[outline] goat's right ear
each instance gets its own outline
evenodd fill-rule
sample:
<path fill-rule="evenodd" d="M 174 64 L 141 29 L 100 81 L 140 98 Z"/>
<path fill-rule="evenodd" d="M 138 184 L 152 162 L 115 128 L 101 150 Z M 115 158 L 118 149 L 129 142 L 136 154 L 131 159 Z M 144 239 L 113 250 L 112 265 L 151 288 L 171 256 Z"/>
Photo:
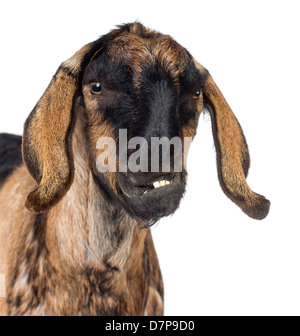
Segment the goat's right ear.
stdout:
<path fill-rule="evenodd" d="M 71 143 L 71 136 L 76 117 L 72 114 L 74 97 L 79 88 L 82 66 L 87 56 L 91 51 L 93 44 L 92 42 L 81 49 L 73 56 L 62 64 L 57 71 L 47 89 L 29 116 L 25 123 L 22 147 L 23 154 L 23 158 L 28 170 L 38 184 L 38 188 L 29 194 L 25 205 L 29 210 L 37 213 L 46 211 L 58 203 L 71 186 L 74 174 Z"/>

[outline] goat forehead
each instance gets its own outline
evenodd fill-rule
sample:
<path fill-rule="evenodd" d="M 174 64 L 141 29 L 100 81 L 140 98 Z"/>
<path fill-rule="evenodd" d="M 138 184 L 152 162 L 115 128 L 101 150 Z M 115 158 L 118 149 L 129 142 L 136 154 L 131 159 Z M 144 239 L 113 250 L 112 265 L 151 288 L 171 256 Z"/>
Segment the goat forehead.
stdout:
<path fill-rule="evenodd" d="M 125 63 L 130 67 L 135 75 L 136 83 L 137 84 L 144 71 L 151 66 L 161 66 L 164 70 L 170 74 L 173 80 L 177 80 L 184 71 L 188 62 L 190 61 L 190 57 L 187 51 L 176 42 L 169 36 L 156 33 L 150 34 L 146 37 L 142 37 L 131 33 L 118 36 L 110 45 L 107 51 L 112 60 L 117 60 L 124 59 Z"/>

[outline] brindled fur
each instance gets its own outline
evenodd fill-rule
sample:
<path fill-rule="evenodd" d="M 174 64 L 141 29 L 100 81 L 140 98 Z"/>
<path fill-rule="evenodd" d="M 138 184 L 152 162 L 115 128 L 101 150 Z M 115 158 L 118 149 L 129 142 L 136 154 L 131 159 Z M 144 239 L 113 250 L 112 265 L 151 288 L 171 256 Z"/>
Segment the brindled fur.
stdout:
<path fill-rule="evenodd" d="M 28 194 L 36 184 L 23 165 L 10 176 L 1 190 L 0 201 L 3 206 L 0 212 L 0 273 L 5 274 L 7 286 L 6 300 L 2 299 L 0 309 L 1 315 L 161 315 L 163 311 L 163 284 L 156 254 L 149 229 L 140 229 L 137 225 L 123 210 L 112 207 L 108 204 L 95 183 L 88 166 L 87 154 L 82 136 L 81 122 L 79 117 L 73 139 L 75 174 L 74 181 L 69 191 L 60 203 L 47 213 L 37 215 L 30 212 L 23 206 Z"/>
<path fill-rule="evenodd" d="M 208 71 L 171 37 L 150 30 L 137 23 L 122 26 L 92 43 L 86 45 L 60 66 L 47 89 L 25 122 L 22 146 L 23 164 L 20 153 L 20 137 L 0 136 L 0 235 L 0 273 L 6 276 L 6 298 L 0 298 L 0 315 L 163 315 L 163 285 L 158 261 L 149 229 L 144 227 L 176 211 L 184 192 L 186 172 L 173 174 L 174 183 L 169 186 L 171 193 L 162 188 L 155 192 L 157 196 L 127 197 L 120 186 L 127 177 L 116 172 L 99 173 L 96 168 L 98 137 L 109 136 L 118 141 L 117 132 L 122 128 L 129 129 L 131 135 L 149 137 L 176 136 L 193 138 L 196 132 L 199 116 L 204 105 L 209 109 L 217 155 L 217 165 L 220 184 L 225 194 L 249 216 L 260 220 L 268 214 L 270 202 L 250 189 L 246 181 L 250 161 L 248 149 L 241 126 Z M 91 91 L 91 82 L 100 80 L 105 94 L 96 97 Z M 12 149 L 9 156 L 6 148 Z"/>

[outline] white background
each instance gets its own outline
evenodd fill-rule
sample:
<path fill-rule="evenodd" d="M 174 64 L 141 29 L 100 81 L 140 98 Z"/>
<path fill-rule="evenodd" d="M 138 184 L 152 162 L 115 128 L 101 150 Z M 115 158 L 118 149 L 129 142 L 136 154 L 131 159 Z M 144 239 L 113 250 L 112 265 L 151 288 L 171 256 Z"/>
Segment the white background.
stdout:
<path fill-rule="evenodd" d="M 224 195 L 218 183 L 209 115 L 200 119 L 197 136 L 192 146 L 188 163 L 189 173 L 187 193 L 178 211 L 172 217 L 162 220 L 152 229 L 165 284 L 165 315 L 300 315 L 300 259 L 299 178 L 299 77 L 299 36 L 300 30 L 298 1 L 206 1 L 92 1 L 2 1 L 0 6 L 1 62 L 0 92 L 1 96 L 0 131 L 21 134 L 24 121 L 47 86 L 60 63 L 75 53 L 80 47 L 106 33 L 118 24 L 139 20 L 149 27 L 171 35 L 208 69 L 231 106 L 242 126 L 248 142 L 252 161 L 248 182 L 253 190 L 264 195 L 272 201 L 270 215 L 264 221 L 256 221 L 248 217 Z"/>

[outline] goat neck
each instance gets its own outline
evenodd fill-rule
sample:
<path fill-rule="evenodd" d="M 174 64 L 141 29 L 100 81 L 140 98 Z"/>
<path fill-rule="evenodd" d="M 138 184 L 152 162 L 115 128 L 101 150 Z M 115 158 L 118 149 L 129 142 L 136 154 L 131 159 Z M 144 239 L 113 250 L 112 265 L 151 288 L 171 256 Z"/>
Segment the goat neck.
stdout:
<path fill-rule="evenodd" d="M 61 258 L 70 265 L 78 267 L 90 267 L 99 268 L 110 265 L 121 270 L 128 258 L 134 232 L 136 237 L 142 245 L 148 230 L 142 230 L 137 227 L 137 223 L 117 204 L 107 199 L 104 193 L 99 186 L 95 182 L 88 164 L 88 154 L 83 136 L 82 125 L 81 118 L 78 117 L 72 139 L 75 171 L 73 184 L 63 200 L 47 214 L 47 221 L 54 224 L 55 228 L 55 233 Z"/>

